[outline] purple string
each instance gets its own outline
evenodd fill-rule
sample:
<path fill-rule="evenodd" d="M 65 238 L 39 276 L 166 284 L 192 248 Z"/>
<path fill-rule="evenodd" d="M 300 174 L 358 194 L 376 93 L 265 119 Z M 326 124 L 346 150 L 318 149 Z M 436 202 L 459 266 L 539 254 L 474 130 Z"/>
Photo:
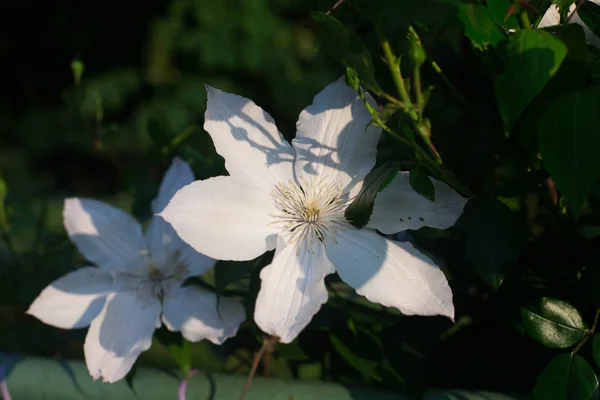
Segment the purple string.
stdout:
<path fill-rule="evenodd" d="M 190 379 L 201 371 L 197 370 L 199 369 L 191 369 L 188 374 L 180 383 L 178 389 L 178 399 L 181 400 L 185 400 L 186 398 L 186 391 L 189 380 Z M 7 399 L 5 400 L 9 400 L 11 399 Z"/>
<path fill-rule="evenodd" d="M 2 357 L 2 361 L 0 363 L 0 393 L 2 397 L 2 400 L 11 400 L 11 398 L 6 381 L 7 371 L 10 364 L 16 357 L 10 354 L 0 354 L 0 357 Z"/>

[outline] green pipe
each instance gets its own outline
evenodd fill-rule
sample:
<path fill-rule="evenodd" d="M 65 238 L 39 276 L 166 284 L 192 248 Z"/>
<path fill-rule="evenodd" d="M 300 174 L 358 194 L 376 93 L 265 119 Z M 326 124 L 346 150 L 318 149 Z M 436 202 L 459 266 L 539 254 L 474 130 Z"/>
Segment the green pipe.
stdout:
<path fill-rule="evenodd" d="M 28 357 L 16 361 L 9 370 L 6 381 L 12 400 L 129 400 L 137 399 L 150 400 L 178 399 L 178 388 L 182 380 L 178 375 L 155 369 L 145 368 L 138 368 L 130 382 L 123 380 L 114 384 L 105 384 L 91 379 L 84 363 L 80 361 L 60 361 L 42 358 Z M 334 383 L 314 381 L 298 381 L 256 377 L 245 399 L 250 400 L 409 400 L 404 396 L 372 389 L 349 387 Z M 189 379 L 185 400 L 238 400 L 245 382 L 246 376 L 200 373 Z M 502 395 L 486 392 L 446 390 L 448 391 L 430 391 L 424 399 L 428 400 L 519 400 L 527 398 Z"/>

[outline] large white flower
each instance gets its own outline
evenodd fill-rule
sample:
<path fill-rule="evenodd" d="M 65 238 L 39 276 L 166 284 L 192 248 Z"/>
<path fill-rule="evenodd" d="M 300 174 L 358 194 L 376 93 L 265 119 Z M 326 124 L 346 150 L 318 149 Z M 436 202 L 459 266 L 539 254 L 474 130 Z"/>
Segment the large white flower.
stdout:
<path fill-rule="evenodd" d="M 229 175 L 195 182 L 178 191 L 161 215 L 171 223 L 181 238 L 197 250 L 217 259 L 250 260 L 267 251 L 276 249 L 272 263 L 261 270 L 262 285 L 256 302 L 255 321 L 263 331 L 278 336 L 283 343 L 291 342 L 309 322 L 329 296 L 323 278 L 336 270 L 342 279 L 371 301 L 398 308 L 405 314 L 453 316 L 452 294 L 444 275 L 434 263 L 410 244 L 387 240 L 372 229 L 356 229 L 345 219 L 345 210 L 362 185 L 365 177 L 375 164 L 376 148 L 381 132 L 379 128 L 369 125 L 371 116 L 355 91 L 339 80 L 326 87 L 300 115 L 297 125 L 297 135 L 291 146 L 283 138 L 270 115 L 248 99 L 208 87 L 208 102 L 204 126 L 211 136 L 218 153 L 224 157 Z M 432 203 L 411 190 L 405 173 L 401 173 L 377 199 L 369 228 L 392 232 L 429 225 L 442 229 L 454 225 L 466 201 L 444 183 L 436 182 L 438 202 Z"/>
<path fill-rule="evenodd" d="M 600 38 L 588 27 L 575 10 L 577 5 L 575 3 L 570 6 L 568 15 L 569 19 L 569 23 L 575 23 L 582 26 L 588 43 L 593 46 L 600 49 Z M 547 10 L 538 25 L 538 28 L 542 28 L 561 24 L 560 23 L 560 14 L 556 4 L 552 4 Z M 600 6 L 600 0 L 585 0 L 590 1 Z"/>
<path fill-rule="evenodd" d="M 180 331 L 185 338 L 191 341 L 206 339 L 217 344 L 234 335 L 245 316 L 243 306 L 233 299 L 221 298 L 217 309 L 217 299 L 215 294 L 194 286 L 180 287 L 187 277 L 201 275 L 214 264 L 214 260 L 197 252 L 181 240 L 169 225 L 159 216 L 154 217 L 144 236 L 138 222 L 125 212 L 102 202 L 88 199 L 70 198 L 65 200 L 64 223 L 69 236 L 84 256 L 97 267 L 84 267 L 68 274 L 47 286 L 35 300 L 27 312 L 47 324 L 66 329 L 90 326 L 85 341 L 84 350 L 87 366 L 93 378 L 102 377 L 105 382 L 114 382 L 124 378 L 141 352 L 149 349 L 154 330 L 161 326 L 161 319 L 169 330 Z M 162 211 L 174 193 L 195 178 L 188 164 L 176 158 L 167 172 L 152 206 L 154 213 Z"/>

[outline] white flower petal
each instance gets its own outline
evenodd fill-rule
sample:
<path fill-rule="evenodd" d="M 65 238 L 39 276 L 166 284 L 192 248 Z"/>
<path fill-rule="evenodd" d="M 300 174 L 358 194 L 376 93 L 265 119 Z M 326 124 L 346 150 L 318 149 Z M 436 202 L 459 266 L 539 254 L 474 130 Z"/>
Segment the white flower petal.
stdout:
<path fill-rule="evenodd" d="M 579 16 L 577 12 L 573 13 L 577 8 L 575 3 L 570 6 L 568 15 L 569 23 L 575 23 L 582 26 L 588 43 L 596 48 L 600 48 L 600 39 L 584 22 Z M 538 26 L 538 28 L 542 28 L 551 26 L 560 25 L 560 16 L 558 8 L 556 4 L 552 4 L 545 13 Z M 600 0 L 586 0 L 591 1 L 597 5 L 600 5 Z"/>
<path fill-rule="evenodd" d="M 356 289 L 357 293 L 363 295 L 372 302 L 381 304 L 387 307 L 395 307 L 407 315 L 443 315 L 454 319 L 454 308 L 452 302 L 452 293 L 444 274 L 433 261 L 417 250 L 409 243 L 401 243 L 385 239 L 369 229 L 354 229 L 341 232 L 336 237 L 337 243 L 328 243 L 326 247 L 327 255 L 335 267 L 342 280 Z"/>
<path fill-rule="evenodd" d="M 177 253 L 178 260 L 184 263 L 188 267 L 189 271 L 186 277 L 202 275 L 215 264 L 215 260 L 196 251 L 179 237 L 171 225 L 160 216 L 154 216 L 151 221 L 145 233 L 146 239 L 149 244 L 151 253 L 152 259 L 158 267 L 165 266 L 174 261 L 174 258 Z"/>
<path fill-rule="evenodd" d="M 179 236 L 199 252 L 215 259 L 226 260 L 251 260 L 275 247 L 277 229 L 272 224 L 273 218 L 269 215 L 274 209 L 271 196 L 260 190 L 248 186 L 233 177 L 221 176 L 201 181 L 196 181 L 177 192 L 171 201 L 160 215 L 171 224 Z"/>
<path fill-rule="evenodd" d="M 292 179 L 292 172 L 293 150 L 279 132 L 272 117 L 249 99 L 207 86 L 208 100 L 204 128 L 211 136 L 217 151 L 225 160 L 225 166 L 230 175 L 253 186 L 269 191 L 274 184 Z"/>
<path fill-rule="evenodd" d="M 148 251 L 139 223 L 127 213 L 106 203 L 90 199 L 68 198 L 65 202 L 63 211 L 64 225 L 71 239 L 85 258 L 102 268 L 114 270 L 122 270 L 144 268 Z"/>
<path fill-rule="evenodd" d="M 65 329 L 71 329 L 85 327 L 99 314 L 103 307 L 106 295 L 113 289 L 113 279 L 109 272 L 93 267 L 84 267 L 69 273 L 53 282 L 43 290 L 31 305 L 27 312 L 46 324 Z"/>
<path fill-rule="evenodd" d="M 157 197 L 152 202 L 152 209 L 153 213 L 160 213 L 166 206 L 176 192 L 183 187 L 191 183 L 195 180 L 194 174 L 189 164 L 178 157 L 175 157 L 166 172 L 161 183 Z"/>
<path fill-rule="evenodd" d="M 560 23 L 560 14 L 558 8 L 556 4 L 552 4 L 547 10 L 544 14 L 538 25 L 538 28 L 543 28 L 545 27 L 559 25 Z M 574 4 L 569 8 L 569 14 L 574 10 L 576 5 Z"/>
<path fill-rule="evenodd" d="M 180 331 L 187 340 L 194 342 L 206 339 L 216 344 L 222 344 L 226 339 L 235 335 L 240 325 L 246 318 L 245 312 L 241 303 L 231 298 L 223 297 L 219 298 L 219 313 L 217 309 L 217 298 L 215 294 L 195 286 L 186 286 L 178 289 L 166 296 L 163 306 L 163 315 L 162 320 L 170 331 Z"/>
<path fill-rule="evenodd" d="M 376 229 L 386 234 L 391 234 L 408 229 L 415 230 L 425 226 L 441 229 L 446 229 L 454 225 L 462 213 L 468 199 L 464 198 L 448 185 L 440 181 L 430 178 L 435 188 L 435 202 L 432 202 L 413 190 L 409 182 L 409 173 L 401 170 L 394 179 L 375 199 L 372 214 L 368 223 L 367 227 Z"/>
<path fill-rule="evenodd" d="M 359 190 L 364 178 L 375 165 L 377 146 L 382 129 L 371 125 L 367 127 L 372 117 L 356 92 L 345 84 L 344 79 L 339 79 L 315 96 L 312 105 L 301 112 L 297 125 L 297 135 L 292 144 L 296 152 L 294 168 L 297 178 L 316 176 L 340 182 L 345 191 L 354 193 Z M 376 110 L 378 105 L 367 92 L 365 95 Z"/>
<path fill-rule="evenodd" d="M 325 255 L 324 246 L 316 240 L 310 251 L 306 250 L 305 245 L 297 242 L 285 245 L 280 239 L 275 256 L 271 264 L 262 269 L 260 274 L 261 286 L 256 302 L 254 318 L 258 326 L 265 332 L 279 337 L 281 343 L 289 343 L 295 339 L 327 300 L 328 294 L 324 280 L 326 275 L 334 272 L 333 266 Z"/>
<path fill-rule="evenodd" d="M 161 306 L 159 300 L 150 296 L 142 298 L 134 291 L 109 294 L 105 306 L 97 318 L 92 321 L 85 340 L 84 351 L 87 367 L 94 380 L 102 376 L 104 382 L 115 382 L 125 377 L 135 362 L 140 353 L 149 349 L 151 345 L 152 337 L 155 328 L 160 325 L 160 318 Z"/>

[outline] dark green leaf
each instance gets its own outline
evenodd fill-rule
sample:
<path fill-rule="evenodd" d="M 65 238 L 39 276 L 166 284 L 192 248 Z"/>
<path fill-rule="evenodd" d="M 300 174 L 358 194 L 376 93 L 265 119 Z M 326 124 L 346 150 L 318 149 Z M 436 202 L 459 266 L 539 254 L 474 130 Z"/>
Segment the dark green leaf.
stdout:
<path fill-rule="evenodd" d="M 419 169 L 411 169 L 409 175 L 409 182 L 413 190 L 414 190 L 421 195 L 427 199 L 431 201 L 435 201 L 435 190 L 434 186 L 429 177 L 423 170 Z"/>
<path fill-rule="evenodd" d="M 569 353 L 565 353 L 554 358 L 544 369 L 538 377 L 536 384 L 533 390 L 533 398 L 536 400 L 590 400 L 594 392 L 598 386 L 598 380 L 593 370 L 585 360 L 580 356 Z"/>
<path fill-rule="evenodd" d="M 600 103 L 600 88 L 596 87 L 589 89 L 582 93 L 571 93 L 556 98 L 548 106 L 542 116 L 538 130 L 538 141 L 541 154 L 545 167 L 572 208 L 575 215 L 578 216 L 583 202 L 600 175 L 600 164 L 596 158 L 600 152 L 600 137 L 597 130 L 600 125 L 600 114 L 598 110 Z"/>
<path fill-rule="evenodd" d="M 257 264 L 257 259 L 239 262 L 231 261 L 218 261 L 215 267 L 215 289 L 218 294 L 222 295 L 227 286 L 241 280 L 249 274 Z"/>
<path fill-rule="evenodd" d="M 593 33 L 600 36 L 600 5 L 596 4 L 592 1 L 584 1 L 582 5 L 579 8 L 577 13 L 581 19 Z"/>
<path fill-rule="evenodd" d="M 573 346 L 583 339 L 588 329 L 581 316 L 577 310 L 572 305 L 560 300 L 549 298 L 543 298 L 537 303 L 521 309 L 522 320 L 528 332 L 534 339 L 548 347 L 555 348 L 567 348 Z"/>
<path fill-rule="evenodd" d="M 392 162 L 382 165 L 372 170 L 366 177 L 362 188 L 354 200 L 346 210 L 346 218 L 354 225 L 360 228 L 366 225 L 370 218 L 373 209 L 373 205 L 377 194 L 387 186 L 393 179 L 396 175 L 399 167 L 398 163 Z"/>
<path fill-rule="evenodd" d="M 475 4 L 470 4 L 462 3 L 459 7 L 458 16 L 464 26 L 466 35 L 476 46 L 485 46 L 490 44 L 494 46 L 501 40 L 504 38 L 492 16 L 490 10 L 484 6 Z"/>
<path fill-rule="evenodd" d="M 330 337 L 330 342 L 335 350 L 349 365 L 364 375 L 377 380 L 381 380 L 378 370 L 379 362 L 380 361 L 367 358 L 358 353 L 364 351 L 364 343 L 360 343 L 360 340 L 344 334 L 344 338 L 331 334 Z M 369 340 L 363 334 L 360 338 Z M 375 354 L 371 354 L 373 357 Z"/>
<path fill-rule="evenodd" d="M 504 73 L 495 80 L 495 94 L 506 129 L 509 132 L 523 111 L 541 91 L 558 70 L 567 53 L 567 48 L 562 42 L 551 34 L 541 30 L 522 30 L 510 37 L 507 46 L 507 67 Z"/>
<path fill-rule="evenodd" d="M 468 266 L 476 272 L 485 281 L 495 288 L 500 286 L 509 270 L 516 264 L 523 246 L 525 237 L 524 232 L 515 215 L 507 206 L 496 200 L 480 200 L 469 203 L 463 217 L 465 223 L 464 227 L 465 233 L 465 256 Z"/>
<path fill-rule="evenodd" d="M 323 47 L 328 54 L 344 65 L 355 69 L 364 82 L 366 88 L 379 93 L 381 90 L 375 78 L 373 64 L 371 56 L 362 39 L 349 30 L 333 17 L 320 12 L 313 12 L 312 17 L 316 23 L 318 35 Z"/>
<path fill-rule="evenodd" d="M 508 11 L 511 4 L 511 0 L 487 0 L 487 5 L 495 22 L 506 29 L 516 29 L 520 28 L 516 15 L 514 13 L 507 18 Z"/>
<path fill-rule="evenodd" d="M 543 29 L 558 37 L 568 48 L 567 55 L 560 69 L 550 83 L 552 89 L 561 92 L 571 92 L 575 90 L 582 90 L 585 86 L 587 75 L 587 63 L 589 54 L 587 40 L 583 27 L 578 24 L 568 24 L 566 25 L 551 26 Z"/>

